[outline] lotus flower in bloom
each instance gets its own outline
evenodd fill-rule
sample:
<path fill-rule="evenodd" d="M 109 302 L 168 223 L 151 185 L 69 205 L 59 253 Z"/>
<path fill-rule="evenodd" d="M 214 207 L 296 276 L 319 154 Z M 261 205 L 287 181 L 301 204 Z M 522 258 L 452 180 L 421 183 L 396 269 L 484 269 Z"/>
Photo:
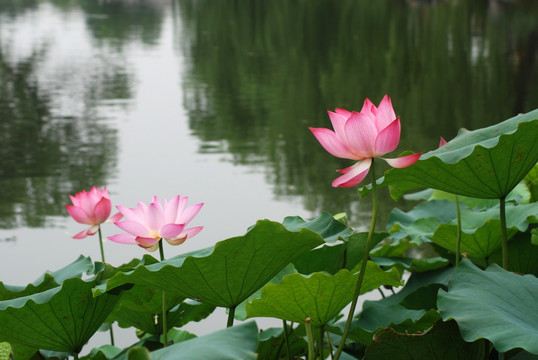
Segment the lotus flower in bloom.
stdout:
<path fill-rule="evenodd" d="M 347 168 L 337 171 L 343 174 L 332 182 L 332 187 L 351 187 L 359 184 L 368 174 L 373 158 L 380 157 L 393 167 L 400 168 L 410 166 L 418 160 L 421 154 L 414 154 L 397 158 L 383 158 L 382 156 L 395 150 L 398 146 L 400 135 L 400 119 L 396 117 L 390 98 L 386 94 L 377 108 L 370 100 L 366 99 L 360 112 L 352 112 L 342 109 L 336 109 L 335 112 L 328 111 L 334 130 L 323 128 L 310 128 L 313 134 L 325 149 L 334 156 L 358 161 L 357 163 Z"/>
<path fill-rule="evenodd" d="M 64 205 L 72 218 L 76 221 L 83 224 L 91 225 L 91 227 L 73 236 L 76 239 L 82 239 L 90 235 L 94 235 L 98 230 L 100 224 L 109 221 L 113 222 L 121 219 L 121 214 L 119 213 L 108 219 L 111 212 L 111 200 L 105 186 L 102 191 L 98 188 L 94 186 L 89 192 L 85 190 L 76 194 L 75 196 L 69 195 L 73 205 Z"/>
<path fill-rule="evenodd" d="M 116 207 L 127 220 L 115 222 L 116 225 L 126 232 L 121 234 L 115 235 L 108 238 L 112 241 L 125 244 L 137 244 L 149 251 L 154 251 L 158 248 L 160 239 L 164 239 L 172 245 L 179 245 L 202 230 L 202 226 L 185 229 L 185 227 L 196 215 L 200 210 L 204 203 L 201 203 L 186 207 L 188 197 L 181 198 L 178 194 L 168 202 L 164 198 L 162 206 L 156 195 L 148 206 L 141 202 L 138 203 L 138 207 L 133 209 L 121 206 Z"/>

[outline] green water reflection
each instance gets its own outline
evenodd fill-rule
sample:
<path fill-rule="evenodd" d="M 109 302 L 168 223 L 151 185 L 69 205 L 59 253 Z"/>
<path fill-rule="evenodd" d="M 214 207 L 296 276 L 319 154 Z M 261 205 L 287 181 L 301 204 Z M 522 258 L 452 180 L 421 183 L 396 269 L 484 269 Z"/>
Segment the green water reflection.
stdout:
<path fill-rule="evenodd" d="M 243 0 L 217 1 L 212 0 L 144 1 L 49 1 L 53 8 L 68 15 L 74 10 L 82 12 L 94 48 L 104 51 L 112 45 L 116 55 L 129 60 L 127 46 L 135 41 L 154 46 L 161 38 L 164 24 L 169 18 L 174 28 L 176 50 L 187 66 L 181 80 L 184 93 L 183 105 L 188 112 L 190 129 L 201 140 L 200 153 L 230 153 L 234 163 L 261 168 L 277 196 L 300 195 L 308 211 L 352 212 L 355 220 L 370 208 L 369 201 L 347 205 L 358 198 L 354 189 L 332 189 L 329 184 L 337 175 L 334 170 L 349 166 L 349 161 L 334 158 L 324 151 L 308 130 L 307 126 L 326 127 L 330 125 L 326 110 L 335 108 L 360 109 L 365 96 L 377 103 L 385 93 L 389 94 L 402 121 L 402 135 L 399 150 L 427 151 L 437 146 L 439 137 L 453 138 L 461 126 L 473 129 L 498 122 L 519 112 L 525 112 L 538 107 L 538 4 L 533 1 L 505 2 L 487 1 L 443 1 L 430 5 L 412 1 L 367 0 L 281 0 L 265 1 Z M 117 136 L 113 125 L 101 122 L 95 110 L 100 100 L 133 98 L 133 77 L 126 65 L 103 66 L 85 85 L 83 112 L 76 116 L 57 115 L 54 89 L 65 87 L 69 79 L 48 79 L 46 85 L 35 79 L 39 65 L 48 54 L 46 45 L 41 44 L 28 59 L 8 59 L 9 46 L 0 46 L 0 227 L 44 226 L 46 215 L 64 215 L 65 195 L 96 184 L 105 184 L 116 170 Z M 37 10 L 42 2 L 26 0 L 1 2 L 0 15 L 15 20 L 24 13 Z M 387 214 L 393 203 L 386 197 L 381 214 Z M 7 43 L 7 34 L 0 38 Z"/>
<path fill-rule="evenodd" d="M 95 183 L 101 183 L 105 181 L 115 155 L 116 139 L 113 130 L 99 124 L 92 117 L 91 112 L 79 118 L 61 118 L 52 116 L 52 104 L 51 95 L 39 88 L 34 76 L 35 67 L 39 57 L 37 53 L 14 64 L 10 64 L 0 49 L 0 186 L 1 190 L 0 213 L 0 228 L 10 228 L 25 225 L 33 227 L 45 226 L 46 215 L 63 215 L 66 195 Z"/>
<path fill-rule="evenodd" d="M 134 40 L 140 40 L 146 44 L 156 44 L 160 38 L 165 11 L 158 2 L 146 1 L 141 0 L 135 1 L 101 1 L 85 0 L 79 2 L 82 9 L 86 14 L 86 21 L 93 37 L 100 41 L 110 41 L 116 46 L 121 48 Z"/>
<path fill-rule="evenodd" d="M 192 82 L 186 83 L 188 98 L 185 103 L 191 114 L 191 126 L 203 140 L 226 145 L 225 150 L 233 153 L 237 162 L 246 163 L 263 160 L 269 181 L 276 183 L 276 193 L 303 195 L 306 208 L 339 211 L 355 194 L 354 190 L 331 189 L 329 184 L 336 175 L 333 170 L 350 165 L 349 161 L 335 159 L 323 151 L 306 127 L 330 127 L 325 110 L 337 107 L 360 110 L 364 97 L 370 97 L 376 104 L 386 92 L 392 97 L 397 112 L 402 118 L 402 137 L 399 150 L 410 149 L 418 152 L 436 148 L 440 136 L 452 138 L 460 127 L 477 128 L 501 121 L 516 113 L 531 110 L 538 105 L 537 69 L 538 21 L 536 2 L 521 2 L 497 8 L 493 2 L 479 1 L 440 2 L 430 6 L 403 1 L 368 1 L 346 0 L 293 1 L 279 0 L 268 2 L 241 0 L 222 2 L 193 0 L 178 2 L 189 42 L 183 48 L 190 56 Z M 394 205 L 386 198 L 385 208 Z"/>

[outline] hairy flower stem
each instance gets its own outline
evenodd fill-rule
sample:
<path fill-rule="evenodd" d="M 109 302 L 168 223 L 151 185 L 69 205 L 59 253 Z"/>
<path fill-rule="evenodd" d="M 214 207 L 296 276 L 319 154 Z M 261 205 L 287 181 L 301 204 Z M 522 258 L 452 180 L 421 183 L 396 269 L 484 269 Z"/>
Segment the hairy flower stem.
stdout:
<path fill-rule="evenodd" d="M 508 250 L 508 243 L 506 223 L 505 204 L 505 198 L 504 196 L 500 198 L 500 220 L 502 240 L 502 253 L 503 269 L 509 271 Z"/>
<path fill-rule="evenodd" d="M 461 235 L 462 231 L 461 224 L 461 213 L 459 199 L 458 195 L 455 195 L 455 199 L 457 215 L 457 238 L 456 249 L 455 266 L 458 267 L 460 261 L 461 249 L 460 251 L 461 239 Z"/>
<path fill-rule="evenodd" d="M 168 329 L 167 322 L 167 313 L 166 298 L 166 294 L 164 290 L 162 292 L 162 321 L 163 343 L 163 347 L 166 347 L 168 343 L 167 334 Z M 165 260 L 164 253 L 163 242 L 161 238 L 159 241 L 159 246 L 160 260 L 163 261 Z"/>
<path fill-rule="evenodd" d="M 283 320 L 283 327 L 285 343 L 286 347 L 287 357 L 288 360 L 292 360 L 292 356 L 291 355 L 289 342 L 287 328 L 287 324 L 285 320 Z"/>
<path fill-rule="evenodd" d="M 307 337 L 308 345 L 308 360 L 314 360 L 315 355 L 314 344 L 314 339 L 311 324 L 311 320 L 309 317 L 305 319 L 305 325 Z"/>
<path fill-rule="evenodd" d="M 233 325 L 235 313 L 236 306 L 233 306 L 229 308 L 229 310 L 227 322 L 227 327 L 232 327 Z"/>
<path fill-rule="evenodd" d="M 374 162 L 375 159 L 372 159 L 372 163 L 370 168 L 370 172 L 372 181 L 372 203 L 373 205 L 371 222 L 360 270 L 355 291 L 342 337 L 334 357 L 335 360 L 339 359 L 347 338 L 360 293 L 361 286 L 364 278 L 370 247 L 371 241 L 374 233 L 378 208 L 378 202 L 376 182 Z"/>
<path fill-rule="evenodd" d="M 99 239 L 101 255 L 102 259 L 102 262 L 105 263 L 105 259 L 104 248 L 103 243 L 101 229 L 99 225 L 98 230 Z"/>
<path fill-rule="evenodd" d="M 100 226 L 98 228 L 98 232 L 99 238 L 100 248 L 102 260 L 103 263 L 105 263 L 105 258 L 103 242 L 102 238 L 102 234 Z M 112 324 L 110 324 L 110 330 L 109 328 L 110 337 L 110 341 L 112 346 L 116 345 L 115 344 L 113 330 Z"/>

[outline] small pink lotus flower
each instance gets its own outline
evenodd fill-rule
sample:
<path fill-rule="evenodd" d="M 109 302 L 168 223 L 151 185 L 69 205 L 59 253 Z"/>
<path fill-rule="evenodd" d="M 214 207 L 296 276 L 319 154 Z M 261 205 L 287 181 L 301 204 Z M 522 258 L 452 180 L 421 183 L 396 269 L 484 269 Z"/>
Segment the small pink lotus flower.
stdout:
<path fill-rule="evenodd" d="M 122 215 L 119 213 L 108 219 L 111 212 L 111 200 L 105 186 L 102 191 L 98 188 L 94 186 L 89 192 L 85 190 L 76 194 L 75 196 L 69 195 L 73 205 L 64 205 L 72 218 L 76 221 L 83 224 L 91 225 L 91 227 L 73 236 L 76 239 L 82 239 L 88 236 L 94 235 L 99 230 L 99 225 L 107 221 L 113 222 L 121 219 Z"/>
<path fill-rule="evenodd" d="M 202 226 L 185 229 L 185 227 L 196 215 L 200 210 L 204 203 L 196 204 L 185 208 L 188 198 L 177 195 L 168 202 L 163 198 L 164 209 L 156 195 L 149 206 L 139 201 L 138 207 L 133 209 L 121 206 L 116 207 L 127 220 L 115 222 L 116 225 L 128 233 L 115 235 L 108 238 L 112 241 L 125 244 L 137 244 L 149 251 L 154 251 L 158 248 L 160 239 L 165 239 L 170 245 L 177 245 L 181 244 L 188 238 L 192 237 L 200 232 L 203 228 Z"/>
<path fill-rule="evenodd" d="M 410 166 L 418 160 L 422 153 L 414 154 L 397 158 L 382 158 L 382 156 L 397 149 L 400 137 L 400 119 L 396 117 L 390 98 L 386 94 L 377 108 L 367 97 L 360 112 L 352 112 L 342 109 L 336 109 L 335 112 L 328 111 L 334 130 L 323 128 L 309 128 L 325 149 L 334 156 L 359 161 L 355 164 L 345 169 L 337 170 L 343 175 L 335 179 L 332 183 L 332 187 L 351 187 L 359 184 L 366 176 L 375 157 L 381 158 L 393 167 L 400 168 Z"/>

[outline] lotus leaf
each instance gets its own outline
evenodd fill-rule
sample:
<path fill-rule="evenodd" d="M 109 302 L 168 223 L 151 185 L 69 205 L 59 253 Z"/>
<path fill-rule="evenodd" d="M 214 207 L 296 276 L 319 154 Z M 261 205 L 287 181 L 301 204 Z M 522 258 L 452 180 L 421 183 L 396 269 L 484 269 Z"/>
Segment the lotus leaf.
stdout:
<path fill-rule="evenodd" d="M 477 267 L 466 258 L 455 271 L 448 284 L 448 291 L 439 290 L 438 306 L 444 320 L 453 319 L 458 323 L 463 339 L 469 342 L 482 338 L 490 340 L 498 351 L 503 352 L 516 348 L 521 348 L 533 354 L 538 354 L 538 313 L 535 308 L 538 301 L 538 279 L 532 275 L 519 275 L 507 271 L 494 264 L 489 267 L 484 271 Z"/>
<path fill-rule="evenodd" d="M 379 186 L 390 186 L 391 196 L 396 199 L 400 198 L 406 191 L 422 188 L 432 188 L 442 190 L 450 193 L 478 198 L 497 199 L 507 196 L 535 165 L 538 161 L 538 109 L 519 115 L 492 126 L 472 131 L 461 131 L 458 136 L 436 150 L 428 152 L 422 155 L 419 161 L 410 167 L 398 169 L 389 169 L 383 178 L 376 180 Z M 371 189 L 371 184 L 358 190 L 362 195 L 366 195 Z"/>

